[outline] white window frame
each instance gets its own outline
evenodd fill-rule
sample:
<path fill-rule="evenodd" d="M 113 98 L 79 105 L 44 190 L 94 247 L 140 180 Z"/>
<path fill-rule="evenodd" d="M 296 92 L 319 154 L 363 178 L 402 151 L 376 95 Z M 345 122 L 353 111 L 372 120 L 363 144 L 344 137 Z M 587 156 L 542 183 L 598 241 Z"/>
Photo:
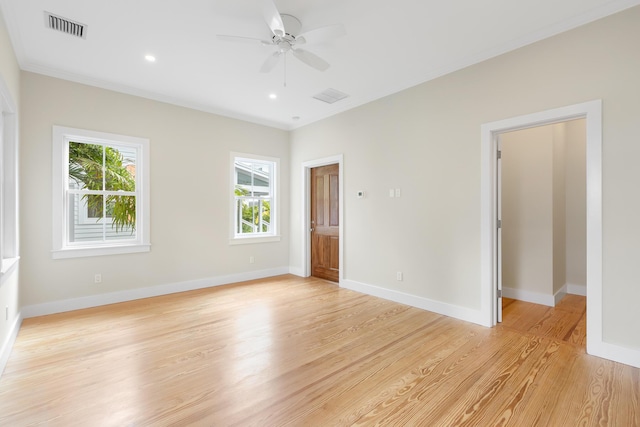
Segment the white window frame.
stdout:
<path fill-rule="evenodd" d="M 275 242 L 280 241 L 279 226 L 279 207 L 280 203 L 279 194 L 279 187 L 280 159 L 272 157 L 250 154 L 230 152 L 230 182 L 230 245 L 239 244 L 258 243 Z M 237 228 L 237 221 L 235 186 L 236 177 L 235 164 L 236 161 L 267 163 L 271 164 L 272 170 L 270 182 L 272 195 L 271 193 L 272 202 L 270 208 L 270 223 L 271 231 L 268 233 L 255 233 L 239 234 L 236 232 Z"/>
<path fill-rule="evenodd" d="M 19 258 L 19 240 L 18 161 L 18 125 L 17 108 L 4 81 L 0 75 L 0 276 L 4 277 L 4 275 L 10 272 L 17 266 Z"/>
<path fill-rule="evenodd" d="M 146 252 L 150 251 L 150 192 L 149 139 L 88 130 L 59 126 L 53 126 L 53 162 L 52 166 L 53 176 L 52 182 L 53 226 L 53 242 L 52 257 L 55 259 Z M 68 219 L 70 213 L 68 207 L 68 149 L 70 141 L 83 142 L 109 146 L 116 145 L 131 147 L 137 149 L 136 168 L 136 235 L 134 239 L 103 242 L 85 242 L 81 243 L 68 241 Z"/>

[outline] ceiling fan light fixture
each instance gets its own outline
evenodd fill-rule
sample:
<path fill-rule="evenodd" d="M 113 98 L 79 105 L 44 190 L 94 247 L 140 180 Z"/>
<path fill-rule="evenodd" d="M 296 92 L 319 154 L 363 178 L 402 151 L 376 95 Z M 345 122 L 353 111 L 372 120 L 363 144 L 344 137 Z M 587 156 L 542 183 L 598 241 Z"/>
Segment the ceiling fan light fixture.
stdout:
<path fill-rule="evenodd" d="M 219 40 L 250 43 L 258 43 L 268 46 L 272 46 L 277 49 L 274 53 L 267 57 L 260 69 L 260 73 L 268 73 L 277 65 L 281 56 L 286 62 L 286 54 L 290 52 L 299 61 L 321 72 L 325 71 L 330 67 L 329 63 L 317 55 L 305 49 L 301 49 L 295 45 L 306 45 L 311 42 L 320 42 L 344 35 L 346 32 L 342 24 L 334 24 L 321 27 L 301 33 L 302 25 L 300 20 L 294 16 L 287 14 L 280 14 L 273 0 L 261 0 L 263 5 L 263 14 L 264 20 L 272 34 L 270 40 L 263 40 L 251 37 L 236 36 L 217 34 Z"/>

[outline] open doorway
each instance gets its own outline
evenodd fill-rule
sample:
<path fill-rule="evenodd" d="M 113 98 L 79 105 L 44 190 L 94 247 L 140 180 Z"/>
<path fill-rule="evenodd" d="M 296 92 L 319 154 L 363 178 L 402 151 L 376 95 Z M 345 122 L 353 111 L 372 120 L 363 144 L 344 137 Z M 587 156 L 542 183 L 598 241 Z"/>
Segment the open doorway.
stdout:
<path fill-rule="evenodd" d="M 499 133 L 497 139 L 499 153 L 496 185 L 500 226 L 498 230 L 498 264 L 502 293 L 501 314 L 498 319 L 504 327 L 570 343 L 584 350 L 586 344 L 586 120 L 581 118 L 546 125 Z"/>
<path fill-rule="evenodd" d="M 609 345 L 603 341 L 602 280 L 602 100 L 586 102 L 486 123 L 481 126 L 481 270 L 481 313 L 484 325 L 495 327 L 502 302 L 499 290 L 497 232 L 499 221 L 497 214 L 497 196 L 496 185 L 497 175 L 498 135 L 507 131 L 523 129 L 581 118 L 586 118 L 586 134 L 587 238 L 587 340 L 586 345 L 587 353 L 610 359 L 615 356 Z"/>

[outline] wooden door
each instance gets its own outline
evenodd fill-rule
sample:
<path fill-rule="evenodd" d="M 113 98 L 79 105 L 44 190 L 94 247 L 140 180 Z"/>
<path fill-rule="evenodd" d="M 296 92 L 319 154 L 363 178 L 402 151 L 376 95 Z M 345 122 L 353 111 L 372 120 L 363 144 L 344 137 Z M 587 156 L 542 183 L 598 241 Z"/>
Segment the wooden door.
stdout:
<path fill-rule="evenodd" d="M 317 277 L 337 282 L 339 281 L 339 199 L 338 195 L 339 181 L 339 165 L 335 164 L 311 169 L 311 216 L 310 220 L 311 228 L 311 275 Z"/>

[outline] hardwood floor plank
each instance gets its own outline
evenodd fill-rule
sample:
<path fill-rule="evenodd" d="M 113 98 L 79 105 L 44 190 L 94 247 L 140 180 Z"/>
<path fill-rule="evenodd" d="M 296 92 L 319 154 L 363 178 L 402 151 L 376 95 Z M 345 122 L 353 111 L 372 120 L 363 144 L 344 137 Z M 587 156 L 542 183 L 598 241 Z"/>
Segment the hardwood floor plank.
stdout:
<path fill-rule="evenodd" d="M 531 333 L 541 337 L 547 337 L 562 340 L 586 350 L 586 298 L 578 295 L 566 295 L 555 307 L 551 307 L 510 299 L 503 298 L 503 323 L 499 327 L 514 329 L 524 333 Z"/>
<path fill-rule="evenodd" d="M 487 328 L 347 290 L 320 279 L 303 279 L 288 275 L 274 278 L 200 290 L 25 320 L 0 381 L 0 425 L 95 426 L 369 426 L 373 425 L 424 426 L 550 426 L 581 425 L 640 426 L 640 369 L 585 355 L 585 298 L 566 298 L 554 308 L 505 299 L 505 322 L 496 328 Z"/>

